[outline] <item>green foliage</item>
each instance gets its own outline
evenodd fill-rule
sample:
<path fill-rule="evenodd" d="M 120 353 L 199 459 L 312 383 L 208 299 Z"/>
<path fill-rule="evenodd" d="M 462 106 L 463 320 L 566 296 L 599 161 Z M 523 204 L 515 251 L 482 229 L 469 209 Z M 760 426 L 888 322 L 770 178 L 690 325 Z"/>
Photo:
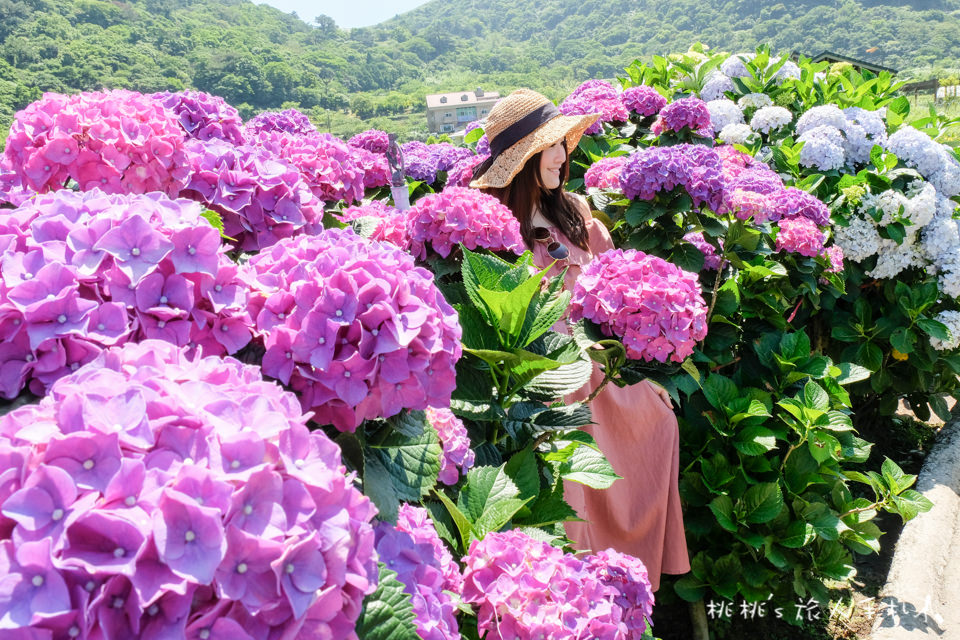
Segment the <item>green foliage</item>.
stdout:
<path fill-rule="evenodd" d="M 356 627 L 357 636 L 366 640 L 416 640 L 420 637 L 417 632 L 416 620 L 410 596 L 404 592 L 404 586 L 397 578 L 397 573 L 387 568 L 381 561 L 378 565 L 379 578 L 376 590 L 364 599 L 363 606 Z"/>

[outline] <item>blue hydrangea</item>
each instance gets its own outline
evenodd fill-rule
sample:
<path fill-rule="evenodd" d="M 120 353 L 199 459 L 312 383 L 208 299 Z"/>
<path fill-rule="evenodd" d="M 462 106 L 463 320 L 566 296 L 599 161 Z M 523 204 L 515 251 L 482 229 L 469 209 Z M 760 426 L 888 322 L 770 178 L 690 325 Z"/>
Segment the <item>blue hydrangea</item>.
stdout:
<path fill-rule="evenodd" d="M 807 167 L 813 167 L 825 171 L 844 167 L 845 157 L 843 145 L 844 139 L 839 129 L 826 125 L 821 125 L 807 130 L 797 140 L 805 143 L 800 152 L 800 164 Z"/>

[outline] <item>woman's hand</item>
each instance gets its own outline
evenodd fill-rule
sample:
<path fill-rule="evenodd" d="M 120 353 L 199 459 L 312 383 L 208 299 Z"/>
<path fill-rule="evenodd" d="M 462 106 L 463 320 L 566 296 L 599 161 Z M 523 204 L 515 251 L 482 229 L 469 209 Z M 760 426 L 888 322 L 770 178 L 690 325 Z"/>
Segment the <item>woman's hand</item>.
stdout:
<path fill-rule="evenodd" d="M 673 409 L 673 404 L 668 392 L 661 386 L 647 379 L 643 382 L 649 385 L 659 397 L 661 401 L 665 404 L 668 409 Z"/>

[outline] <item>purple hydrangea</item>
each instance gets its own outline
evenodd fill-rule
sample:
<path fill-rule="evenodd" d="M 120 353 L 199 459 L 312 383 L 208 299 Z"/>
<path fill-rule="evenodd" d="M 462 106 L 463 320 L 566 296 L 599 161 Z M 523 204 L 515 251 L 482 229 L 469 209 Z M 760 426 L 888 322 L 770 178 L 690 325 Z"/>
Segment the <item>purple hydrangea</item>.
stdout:
<path fill-rule="evenodd" d="M 695 345 L 707 336 L 707 309 L 696 274 L 688 272 L 665 260 L 636 250 L 615 249 L 606 251 L 594 257 L 577 278 L 572 294 L 569 317 L 575 322 L 585 318 L 597 324 L 605 335 L 622 338 L 629 359 L 664 362 L 681 362 L 692 353 Z"/>
<path fill-rule="evenodd" d="M 376 154 L 385 154 L 389 147 L 389 138 L 387 132 L 375 129 L 370 129 L 357 134 L 353 136 L 348 140 L 348 144 L 353 147 L 360 148 Z"/>
<path fill-rule="evenodd" d="M 316 198 L 328 202 L 343 200 L 348 204 L 362 200 L 365 189 L 364 168 L 354 149 L 331 134 L 295 135 L 265 131 L 250 139 L 251 143 L 263 148 L 278 158 L 299 170 L 301 176 Z"/>
<path fill-rule="evenodd" d="M 496 198 L 479 190 L 459 187 L 449 187 L 440 192 L 428 195 L 418 200 L 407 213 L 413 252 L 418 258 L 425 259 L 429 253 L 428 248 L 442 257 L 448 257 L 456 245 L 461 243 L 469 249 L 485 248 L 495 252 L 512 252 L 520 255 L 524 249 L 519 223 L 511 211 Z"/>
<path fill-rule="evenodd" d="M 809 257 L 814 257 L 822 254 L 824 249 L 825 235 L 816 224 L 807 217 L 782 218 L 779 223 L 779 231 L 776 238 L 776 251 L 785 251 L 800 254 Z"/>
<path fill-rule="evenodd" d="M 74 638 L 229 637 L 240 638 L 292 637 L 305 628 L 323 626 L 330 638 L 351 636 L 365 595 L 373 590 L 377 573 L 371 522 L 376 508 L 357 489 L 341 463 L 339 447 L 320 431 L 310 432 L 295 396 L 262 379 L 258 368 L 220 357 L 188 357 L 183 349 L 157 340 L 104 351 L 95 361 L 57 382 L 39 405 L 23 407 L 0 418 L 0 455 L 10 476 L 0 493 L 0 564 L 6 597 L 0 596 L 0 624 L 16 635 L 17 630 Z"/>
<path fill-rule="evenodd" d="M 808 192 L 792 187 L 772 193 L 771 198 L 776 217 L 772 219 L 786 218 L 805 217 L 820 227 L 828 226 L 830 219 L 830 213 L 828 207 L 820 200 Z"/>
<path fill-rule="evenodd" d="M 380 560 L 391 570 L 397 572 L 397 579 L 404 584 L 404 591 L 411 597 L 418 636 L 424 640 L 459 640 L 460 636 L 456 619 L 457 607 L 452 595 L 445 591 L 446 583 L 441 559 L 437 554 L 433 541 L 414 538 L 400 523 L 395 527 L 387 523 L 380 523 L 376 528 L 376 547 Z"/>
<path fill-rule="evenodd" d="M 313 194 L 298 170 L 279 160 L 262 148 L 246 145 L 235 146 L 221 141 L 191 141 L 188 145 L 192 170 L 189 183 L 182 195 L 196 200 L 219 213 L 223 221 L 225 235 L 235 240 L 237 247 L 246 251 L 255 251 L 272 245 L 281 238 L 288 237 L 299 231 L 309 230 L 317 225 L 322 217 L 323 205 Z"/>
<path fill-rule="evenodd" d="M 457 147 L 449 143 L 426 144 L 419 141 L 412 141 L 402 145 L 406 174 L 411 178 L 431 184 L 437 182 L 437 173 L 450 171 L 460 160 L 473 156 L 473 152 L 469 149 L 464 147 Z"/>
<path fill-rule="evenodd" d="M 280 112 L 263 112 L 255 116 L 244 124 L 243 132 L 248 141 L 252 142 L 256 140 L 264 133 L 282 133 L 303 136 L 308 136 L 318 133 L 317 129 L 310 121 L 308 116 L 295 109 L 288 109 Z"/>
<path fill-rule="evenodd" d="M 600 582 L 617 590 L 618 595 L 614 597 L 614 603 L 620 607 L 623 612 L 622 619 L 627 628 L 626 638 L 640 638 L 646 629 L 648 620 L 652 614 L 654 595 L 649 580 L 647 569 L 639 559 L 616 551 L 611 548 L 586 557 L 587 570 L 598 576 Z"/>
<path fill-rule="evenodd" d="M 681 98 L 666 106 L 661 110 L 657 119 L 651 127 L 651 131 L 656 135 L 666 132 L 680 132 L 686 129 L 699 136 L 712 137 L 713 133 L 709 109 L 704 101 L 695 97 Z"/>
<path fill-rule="evenodd" d="M 465 476 L 475 461 L 475 453 L 471 448 L 471 443 L 466 428 L 461 420 L 454 415 L 450 409 L 429 407 L 425 411 L 429 422 L 437 431 L 442 447 L 443 452 L 438 480 L 446 485 L 455 485 L 459 480 L 461 475 Z"/>
<path fill-rule="evenodd" d="M 609 83 L 603 80 L 593 79 L 580 84 L 559 106 L 560 112 L 565 115 L 575 115 L 600 114 L 600 118 L 586 130 L 587 134 L 593 135 L 602 132 L 602 123 L 611 122 L 626 122 L 629 118 L 629 113 L 617 90 Z"/>
<path fill-rule="evenodd" d="M 243 123 L 238 111 L 227 103 L 220 97 L 197 91 L 172 92 L 155 93 L 152 97 L 173 113 L 188 138 L 200 140 L 221 139 L 234 144 L 242 144 L 243 138 L 242 127 Z"/>
<path fill-rule="evenodd" d="M 202 208 L 194 201 L 169 199 L 160 192 L 146 195 L 108 195 L 98 190 L 83 192 L 64 190 L 39 196 L 10 213 L 0 225 L 0 235 L 14 239 L 0 255 L 0 342 L 0 395 L 12 399 L 26 384 L 40 396 L 52 382 L 94 359 L 101 350 L 112 345 L 154 338 L 201 351 L 206 355 L 232 354 L 251 341 L 251 320 L 247 313 L 247 292 L 236 281 L 236 266 L 225 256 L 218 232 L 201 217 Z"/>
<path fill-rule="evenodd" d="M 722 205 L 724 184 L 721 160 L 716 150 L 702 145 L 680 144 L 675 146 L 640 149 L 629 156 L 620 173 L 620 183 L 624 193 L 630 199 L 652 200 L 660 191 L 668 192 L 677 187 L 683 187 L 693 200 L 695 206 L 705 204 L 715 211 Z"/>
<path fill-rule="evenodd" d="M 645 117 L 655 115 L 666 106 L 667 102 L 666 98 L 664 97 L 652 87 L 641 85 L 624 89 L 621 95 L 621 99 L 625 107 L 630 111 Z"/>
<path fill-rule="evenodd" d="M 424 543 L 429 544 L 433 547 L 435 557 L 439 562 L 444 578 L 443 589 L 458 594 L 462 592 L 463 580 L 460 568 L 447 548 L 438 536 L 436 529 L 425 508 L 404 503 L 398 508 L 397 529 L 409 534 L 415 543 L 420 544 Z"/>
<path fill-rule="evenodd" d="M 702 232 L 691 232 L 683 235 L 684 240 L 694 245 L 704 256 L 704 270 L 715 271 L 719 269 L 722 263 L 722 258 L 718 255 L 715 247 L 706 240 Z"/>
<path fill-rule="evenodd" d="M 468 187 L 473 178 L 473 172 L 477 166 L 489 158 L 489 155 L 473 155 L 466 156 L 457 161 L 448 171 L 446 186 L 464 187 Z"/>
<path fill-rule="evenodd" d="M 144 193 L 161 190 L 174 198 L 183 186 L 189 171 L 185 157 L 183 131 L 173 114 L 152 98 L 132 91 L 113 90 L 105 92 L 84 92 L 70 96 L 48 93 L 16 114 L 6 141 L 5 153 L 9 166 L 15 170 L 22 185 L 40 193 L 60 189 L 70 180 L 74 180 L 82 191 L 97 188 L 108 193 Z"/>
<path fill-rule="evenodd" d="M 263 372 L 296 390 L 305 410 L 314 411 L 318 422 L 330 424 L 343 431 L 352 431 L 365 419 L 394 416 L 403 408 L 417 409 L 448 405 L 455 383 L 454 365 L 461 355 L 461 330 L 456 313 L 446 302 L 428 271 L 415 266 L 412 256 L 392 245 L 366 240 L 348 229 L 329 229 L 315 236 L 301 236 L 283 240 L 251 259 L 243 273 L 252 291 L 250 313 L 266 351 L 263 360 Z"/>

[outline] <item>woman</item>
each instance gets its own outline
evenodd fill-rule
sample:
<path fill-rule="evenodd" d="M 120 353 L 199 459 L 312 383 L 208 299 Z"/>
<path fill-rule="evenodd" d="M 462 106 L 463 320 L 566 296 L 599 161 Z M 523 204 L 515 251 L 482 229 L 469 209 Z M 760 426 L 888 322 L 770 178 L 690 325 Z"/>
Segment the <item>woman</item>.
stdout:
<path fill-rule="evenodd" d="M 638 557 L 646 564 L 653 589 L 658 589 L 661 573 L 680 574 L 689 570 L 678 489 L 679 434 L 669 397 L 663 389 L 647 381 L 624 389 L 610 384 L 591 402 L 594 424 L 589 430 L 621 479 L 605 490 L 595 490 L 568 481 L 564 495 L 585 522 L 567 523 L 567 533 L 580 549 L 601 550 L 609 547 Z M 567 150 L 575 149 L 582 134 L 599 115 L 563 116 L 545 96 L 523 88 L 498 101 L 487 117 L 485 131 L 490 143 L 491 157 L 476 168 L 471 185 L 495 196 L 513 211 L 520 223 L 522 235 L 540 269 L 557 260 L 554 273 L 567 266 L 565 285 L 570 290 L 582 268 L 594 255 L 614 247 L 605 225 L 593 218 L 585 199 L 562 189 L 568 178 Z M 568 400 L 582 400 L 603 380 L 602 372 L 596 368 L 589 384 Z"/>

